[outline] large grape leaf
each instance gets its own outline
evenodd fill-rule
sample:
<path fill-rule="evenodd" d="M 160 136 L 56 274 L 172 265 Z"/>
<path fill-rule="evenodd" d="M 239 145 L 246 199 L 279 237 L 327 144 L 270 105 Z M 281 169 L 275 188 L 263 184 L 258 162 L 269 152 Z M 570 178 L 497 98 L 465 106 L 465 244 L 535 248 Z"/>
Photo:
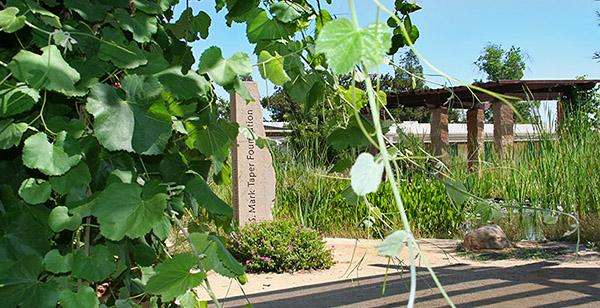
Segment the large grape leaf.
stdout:
<path fill-rule="evenodd" d="M 8 33 L 12 33 L 22 28 L 25 24 L 26 19 L 25 16 L 17 16 L 19 9 L 15 7 L 9 7 L 0 11 L 0 30 Z"/>
<path fill-rule="evenodd" d="M 100 1 L 92 0 L 64 0 L 64 6 L 74 11 L 84 19 L 91 22 L 98 22 L 103 20 L 110 7 L 101 3 Z"/>
<path fill-rule="evenodd" d="M 6 120 L 0 120 L 0 149 L 8 149 L 19 144 L 21 140 L 23 134 L 28 128 L 28 123 L 13 123 L 13 119 L 8 119 Z"/>
<path fill-rule="evenodd" d="M 266 11 L 262 10 L 257 10 L 252 16 L 248 18 L 246 32 L 247 37 L 249 42 L 256 43 L 261 40 L 274 40 L 287 37 L 293 34 L 295 29 L 292 23 L 288 24 L 275 20 L 269 18 Z"/>
<path fill-rule="evenodd" d="M 143 188 L 135 183 L 112 183 L 94 199 L 92 207 L 92 214 L 98 218 L 101 233 L 109 239 L 117 241 L 122 239 L 126 235 L 131 238 L 137 238 L 145 235 L 155 226 L 160 223 L 167 205 L 167 200 L 168 196 L 164 193 L 151 191 L 151 187 L 147 185 Z"/>
<path fill-rule="evenodd" d="M 33 89 L 21 84 L 14 88 L 8 89 L 4 89 L 0 90 L 0 117 L 7 117 L 24 112 L 29 110 L 40 100 L 39 90 Z"/>
<path fill-rule="evenodd" d="M 215 161 L 223 162 L 227 159 L 231 147 L 239 131 L 238 124 L 221 119 L 219 119 L 204 117 L 204 120 L 196 120 L 186 122 L 185 126 L 188 133 L 188 138 L 186 142 L 190 148 L 195 148 Z"/>
<path fill-rule="evenodd" d="M 160 85 L 155 77 L 143 77 L 135 75 L 129 75 L 122 80 L 122 86 L 127 98 L 123 100 L 116 89 L 106 84 L 98 84 L 92 88 L 85 109 L 94 116 L 94 133 L 99 142 L 106 148 L 113 151 L 122 150 L 149 155 L 161 154 L 171 135 L 172 125 L 171 116 L 162 101 L 152 102 L 160 93 Z"/>
<path fill-rule="evenodd" d="M 49 176 L 58 176 L 64 174 L 74 166 L 78 164 L 81 158 L 81 154 L 71 152 L 71 146 L 67 147 L 65 146 L 68 141 L 66 132 L 62 131 L 56 136 L 53 144 L 49 142 L 45 133 L 40 132 L 31 136 L 25 140 L 22 155 L 23 162 L 28 168 L 36 169 Z"/>
<path fill-rule="evenodd" d="M 206 273 L 193 270 L 198 266 L 198 257 L 190 253 L 182 253 L 160 264 L 156 268 L 156 274 L 149 279 L 146 285 L 146 291 L 152 294 L 161 295 L 163 301 L 169 301 L 180 295 L 184 294 L 188 290 L 198 286 L 206 277 Z"/>
<path fill-rule="evenodd" d="M 148 62 L 142 50 L 140 49 L 135 41 L 128 41 L 125 37 L 121 30 L 110 27 L 104 27 L 102 31 L 103 39 L 98 52 L 98 57 L 103 60 L 112 62 L 117 67 L 125 69 L 132 69 L 145 64 Z"/>
<path fill-rule="evenodd" d="M 238 79 L 238 76 L 249 76 L 252 71 L 252 63 L 248 55 L 244 53 L 236 53 L 226 61 L 223 57 L 220 48 L 213 46 L 204 51 L 200 59 L 199 70 L 200 73 L 207 73 L 213 81 L 226 88 L 231 88 Z"/>
<path fill-rule="evenodd" d="M 282 85 L 291 79 L 287 74 L 284 69 L 284 61 L 283 57 L 276 52 L 272 56 L 268 51 L 264 50 L 260 52 L 258 60 L 259 62 L 259 70 L 261 75 L 264 79 L 268 79 L 276 85 Z"/>
<path fill-rule="evenodd" d="M 60 19 L 57 15 L 51 12 L 40 5 L 38 1 L 30 0 L 21 0 L 17 1 L 11 0 L 13 1 L 8 1 L 8 5 L 18 7 L 21 12 L 30 12 L 37 17 L 41 21 L 45 24 L 51 27 L 56 28 L 61 28 L 62 26 Z M 31 15 L 25 14 L 29 21 L 35 24 L 39 20 L 31 17 Z M 39 27 L 41 24 L 36 25 Z M 46 38 L 45 33 L 44 36 Z"/>
<path fill-rule="evenodd" d="M 390 31 L 387 25 L 379 23 L 372 24 L 363 29 L 355 28 L 351 21 L 346 18 L 340 18 L 326 24 L 322 29 L 316 42 L 315 48 L 316 52 L 325 54 L 331 69 L 338 74 L 346 74 L 351 72 L 356 65 L 362 63 L 369 69 L 375 68 L 384 62 L 386 54 L 391 46 Z"/>
<path fill-rule="evenodd" d="M 52 282 L 43 282 L 38 280 L 38 276 L 43 272 L 42 259 L 37 256 L 27 256 L 19 260 L 0 273 L 0 298 L 2 298 L 2 303 L 3 307 L 34 307 L 47 308 L 55 307 L 59 296 L 58 286 Z"/>
<path fill-rule="evenodd" d="M 200 75 L 195 72 L 190 70 L 185 74 L 182 73 L 182 67 L 176 66 L 161 71 L 155 75 L 163 86 L 177 99 L 186 100 L 194 98 L 200 99 L 204 101 L 209 101 L 209 97 L 211 92 L 211 85 L 205 77 Z"/>
<path fill-rule="evenodd" d="M 42 54 L 39 55 L 26 50 L 22 50 L 14 56 L 8 67 L 14 76 L 19 80 L 25 82 L 30 86 L 36 89 L 46 89 L 64 94 L 68 96 L 72 96 L 79 95 L 75 88 L 75 84 L 80 78 L 79 73 L 74 69 L 63 59 L 59 50 L 55 45 L 51 45 L 41 48 Z"/>
<path fill-rule="evenodd" d="M 199 36 L 204 39 L 208 37 L 211 20 L 210 16 L 206 12 L 200 11 L 195 17 L 191 7 L 183 11 L 182 14 L 176 23 L 167 25 L 167 29 L 168 29 L 179 39 L 184 39 L 189 42 L 195 41 L 199 39 L 198 35 Z"/>
<path fill-rule="evenodd" d="M 147 15 L 138 11 L 133 17 L 126 10 L 118 8 L 113 13 L 119 26 L 124 30 L 132 33 L 134 40 L 140 43 L 145 43 L 150 42 L 153 34 L 157 32 L 157 21 L 156 17 Z"/>
<path fill-rule="evenodd" d="M 74 167 L 62 176 L 50 177 L 49 180 L 53 190 L 62 195 L 68 194 L 71 190 L 76 189 L 82 187 L 86 187 L 91 181 L 91 175 L 88 167 L 85 162 L 81 162 L 76 166 Z"/>
<path fill-rule="evenodd" d="M 63 290 L 60 294 L 59 300 L 62 308 L 94 308 L 99 307 L 100 304 L 96 294 L 95 290 L 87 286 L 82 286 L 78 292 L 74 292 L 69 289 Z"/>
<path fill-rule="evenodd" d="M 285 1 L 274 2 L 270 7 L 270 12 L 280 21 L 285 23 L 289 23 L 294 21 L 301 17 L 305 12 L 303 7 L 299 4 L 289 1 Z"/>
<path fill-rule="evenodd" d="M 57 249 L 53 249 L 44 256 L 43 263 L 45 269 L 53 273 L 67 273 L 71 271 L 72 267 L 73 257 L 72 253 L 69 253 L 63 256 Z"/>
<path fill-rule="evenodd" d="M 24 256 L 35 255 L 42 257 L 49 250 L 50 244 L 48 240 L 52 234 L 47 225 L 45 216 L 38 211 L 43 211 L 43 209 L 38 210 L 25 204 L 19 200 L 10 200 L 2 197 L 2 202 L 5 206 L 10 205 L 19 207 L 0 217 L 0 259 L 4 260 L 9 259 L 18 259 Z"/>
<path fill-rule="evenodd" d="M 113 255 L 105 245 L 98 244 L 98 245 L 91 246 L 89 255 L 87 255 L 85 249 L 81 248 L 73 255 L 72 274 L 74 278 L 81 278 L 93 282 L 97 282 L 102 281 L 110 276 L 110 275 L 116 268 L 116 263 Z"/>
<path fill-rule="evenodd" d="M 205 255 L 201 261 L 205 270 L 212 270 L 226 277 L 235 278 L 239 277 L 245 274 L 243 266 L 232 256 L 223 243 L 217 236 L 206 234 L 208 233 L 192 233 L 190 236 L 191 243 L 198 252 Z"/>
<path fill-rule="evenodd" d="M 233 211 L 231 207 L 217 196 L 210 188 L 204 179 L 200 177 L 197 177 L 187 182 L 185 190 L 188 193 L 204 208 L 211 214 L 231 219 L 233 214 Z"/>

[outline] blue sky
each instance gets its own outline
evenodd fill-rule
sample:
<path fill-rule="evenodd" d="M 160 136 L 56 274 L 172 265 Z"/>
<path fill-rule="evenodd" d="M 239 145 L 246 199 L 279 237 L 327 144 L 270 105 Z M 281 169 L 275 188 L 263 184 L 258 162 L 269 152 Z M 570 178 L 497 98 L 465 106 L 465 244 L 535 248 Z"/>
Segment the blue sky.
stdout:
<path fill-rule="evenodd" d="M 412 15 L 413 23 L 418 25 L 421 35 L 415 46 L 429 61 L 448 74 L 467 82 L 484 78 L 473 64 L 483 48 L 488 42 L 499 43 L 506 47 L 513 45 L 520 47 L 528 56 L 524 79 L 570 79 L 580 75 L 600 79 L 600 64 L 591 58 L 595 50 L 600 50 L 600 29 L 595 11 L 600 9 L 600 2 L 592 0 L 421 0 L 417 2 L 424 8 Z M 219 46 L 226 57 L 236 52 L 241 51 L 251 54 L 253 49 L 245 37 L 245 24 L 235 24 L 230 28 L 226 26 L 223 18 L 224 12 L 215 15 L 214 1 L 191 1 L 196 12 L 201 9 L 206 11 L 213 19 L 209 38 L 194 43 L 194 53 L 197 59 L 203 51 L 213 45 Z M 376 19 L 376 7 L 371 0 L 355 0 L 360 24 L 365 25 Z M 347 0 L 333 0 L 334 4 L 328 7 L 331 13 L 339 17 L 350 17 Z M 263 96 L 272 91 L 272 87 L 261 81 L 261 91 Z M 380 0 L 389 7 L 393 7 L 393 1 Z M 255 71 L 254 80 L 260 80 L 260 75 Z M 425 66 L 425 74 L 433 71 Z"/>

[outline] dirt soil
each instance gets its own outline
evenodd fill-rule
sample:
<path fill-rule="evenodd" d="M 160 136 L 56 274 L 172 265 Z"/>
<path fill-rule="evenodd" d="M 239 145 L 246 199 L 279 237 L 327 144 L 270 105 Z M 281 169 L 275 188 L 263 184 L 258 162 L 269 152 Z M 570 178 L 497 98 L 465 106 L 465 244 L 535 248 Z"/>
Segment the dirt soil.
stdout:
<path fill-rule="evenodd" d="M 485 261 L 471 253 L 457 252 L 458 241 L 433 239 L 419 241 L 423 252 L 418 269 L 417 300 L 415 307 L 442 307 L 447 305 L 424 265 L 428 264 L 433 268 L 448 294 L 457 306 L 468 307 L 490 306 L 497 307 L 563 307 L 567 306 L 600 307 L 600 258 L 597 253 L 586 251 L 576 257 L 573 251 L 575 245 L 565 246 L 567 250 L 559 256 L 542 254 L 530 254 L 534 258 L 516 259 L 512 253 L 506 257 Z M 409 280 L 407 263 L 408 253 L 405 249 L 399 259 L 388 264 L 388 259 L 377 254 L 374 248 L 381 241 L 329 238 L 326 243 L 332 247 L 336 264 L 329 270 L 279 274 L 250 274 L 248 283 L 241 288 L 236 282 L 216 275 L 209 276 L 210 285 L 226 307 L 238 307 L 250 302 L 256 307 L 392 307 L 405 306 L 408 300 Z M 209 299 L 204 290 L 199 290 L 200 298 Z M 540 255 L 552 259 L 539 259 Z M 528 249 L 532 245 L 524 244 Z"/>

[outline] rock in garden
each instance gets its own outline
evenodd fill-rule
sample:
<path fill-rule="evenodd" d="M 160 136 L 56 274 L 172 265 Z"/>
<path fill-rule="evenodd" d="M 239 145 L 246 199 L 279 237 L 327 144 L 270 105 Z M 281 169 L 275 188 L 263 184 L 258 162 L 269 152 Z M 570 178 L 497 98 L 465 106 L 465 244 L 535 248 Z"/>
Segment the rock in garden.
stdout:
<path fill-rule="evenodd" d="M 463 248 L 467 251 L 486 250 L 499 250 L 508 248 L 512 247 L 504 232 L 498 225 L 487 225 L 471 231 L 466 234 L 463 244 Z"/>

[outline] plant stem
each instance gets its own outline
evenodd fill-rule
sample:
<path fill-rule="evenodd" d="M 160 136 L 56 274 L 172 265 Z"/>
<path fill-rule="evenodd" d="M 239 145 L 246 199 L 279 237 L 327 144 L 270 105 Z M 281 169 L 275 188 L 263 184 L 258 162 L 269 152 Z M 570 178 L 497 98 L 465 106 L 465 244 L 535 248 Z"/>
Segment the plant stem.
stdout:
<path fill-rule="evenodd" d="M 182 222 L 178 219 L 174 213 L 171 216 L 171 218 L 176 224 L 191 247 L 193 253 L 199 257 L 203 255 L 195 248 L 187 231 Z M 206 288 L 205 288 L 212 300 L 216 307 L 220 308 L 222 306 L 219 301 L 217 296 L 214 293 L 211 287 L 207 277 L 204 281 Z M 198 264 L 202 271 L 206 273 L 206 271 L 200 263 Z M 168 207 L 172 212 L 171 206 Z"/>
<path fill-rule="evenodd" d="M 390 162 L 390 157 L 384 137 L 384 135 L 379 117 L 379 110 L 377 106 L 376 100 L 371 80 L 365 65 L 363 65 L 363 71 L 365 74 L 365 84 L 367 91 L 369 106 L 371 112 L 374 125 L 380 153 L 388 181 L 390 182 L 390 186 L 397 206 L 399 211 L 403 226 L 405 232 L 409 234 L 412 240 L 412 233 L 395 177 L 395 173 Z M 413 241 L 408 239 L 407 243 L 409 254 L 411 280 L 408 307 L 413 307 L 416 295 L 416 270 L 414 258 Z"/>

